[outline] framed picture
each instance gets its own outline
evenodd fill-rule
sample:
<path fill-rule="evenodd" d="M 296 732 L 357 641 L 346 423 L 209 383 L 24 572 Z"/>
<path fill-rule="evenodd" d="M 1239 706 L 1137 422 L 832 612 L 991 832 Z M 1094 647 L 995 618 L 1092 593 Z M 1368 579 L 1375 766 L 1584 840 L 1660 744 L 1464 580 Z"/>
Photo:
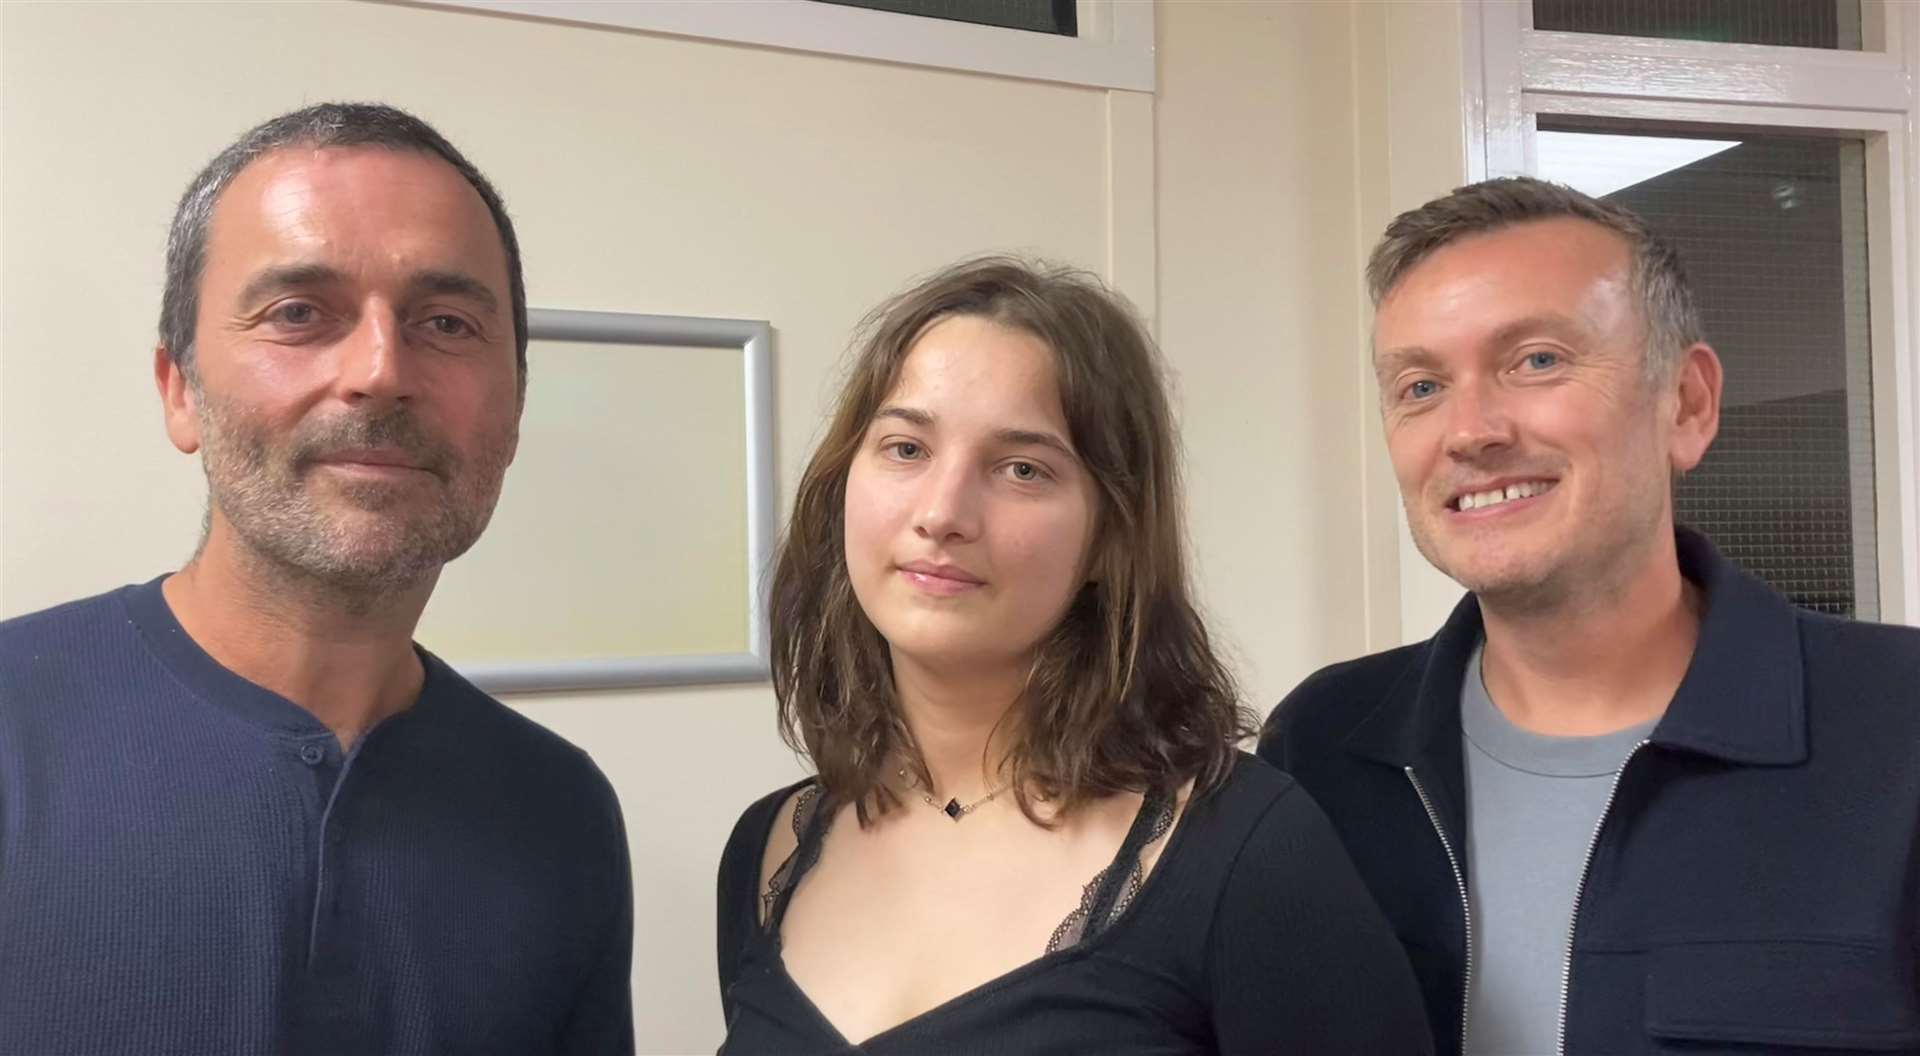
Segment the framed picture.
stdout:
<path fill-rule="evenodd" d="M 537 309 L 529 310 L 528 390 L 518 451 L 492 522 L 472 551 L 446 567 L 416 638 L 485 690 L 499 693 L 757 681 L 767 677 L 766 577 L 775 533 L 771 327 L 766 321 Z"/>

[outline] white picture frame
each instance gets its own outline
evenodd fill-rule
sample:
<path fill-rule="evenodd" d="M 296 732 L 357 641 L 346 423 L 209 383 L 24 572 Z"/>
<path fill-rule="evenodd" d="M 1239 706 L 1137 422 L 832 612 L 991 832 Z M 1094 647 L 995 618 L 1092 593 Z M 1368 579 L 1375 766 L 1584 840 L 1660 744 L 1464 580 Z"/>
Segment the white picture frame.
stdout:
<path fill-rule="evenodd" d="M 707 348 L 740 356 L 744 367 L 746 528 L 747 605 L 746 650 L 738 652 L 703 654 L 635 654 L 608 658 L 455 662 L 456 669 L 477 686 L 493 694 L 754 682 L 768 678 L 767 577 L 775 541 L 774 484 L 774 409 L 772 385 L 772 330 L 768 321 L 532 308 L 528 312 L 529 341 Z"/>

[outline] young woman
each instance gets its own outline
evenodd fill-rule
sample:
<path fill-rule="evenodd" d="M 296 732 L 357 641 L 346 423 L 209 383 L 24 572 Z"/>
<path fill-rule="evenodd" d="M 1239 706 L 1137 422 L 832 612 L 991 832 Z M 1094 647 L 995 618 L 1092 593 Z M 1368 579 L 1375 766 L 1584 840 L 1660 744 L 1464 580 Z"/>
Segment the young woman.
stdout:
<path fill-rule="evenodd" d="M 1173 429 L 1152 344 L 1134 316 L 1088 274 L 986 258 L 949 268 L 874 312 L 831 425 L 802 478 L 772 584 L 773 673 L 783 732 L 819 773 L 748 808 L 727 844 L 719 880 L 719 956 L 729 1055 L 814 1053 L 1419 1053 L 1431 1049 L 1417 991 L 1403 954 L 1317 806 L 1285 776 L 1235 749 L 1250 722 L 1188 596 Z"/>

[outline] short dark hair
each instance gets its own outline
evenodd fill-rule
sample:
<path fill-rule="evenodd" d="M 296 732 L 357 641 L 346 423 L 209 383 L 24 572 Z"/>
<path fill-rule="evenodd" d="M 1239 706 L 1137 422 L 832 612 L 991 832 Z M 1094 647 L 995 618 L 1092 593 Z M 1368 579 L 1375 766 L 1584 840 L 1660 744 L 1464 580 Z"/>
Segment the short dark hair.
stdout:
<path fill-rule="evenodd" d="M 861 608 L 851 587 L 844 547 L 847 474 L 871 423 L 920 336 L 942 319 L 974 316 L 1039 338 L 1052 353 L 1060 400 L 1073 444 L 1098 491 L 1090 577 L 1038 651 L 1018 715 L 1009 773 L 1022 812 L 1038 823 L 1028 789 L 1036 790 L 1063 813 L 1107 793 L 1174 787 L 1193 778 L 1197 795 L 1215 787 L 1231 769 L 1237 741 L 1255 728 L 1192 600 L 1182 519 L 1176 431 L 1155 346 L 1134 312 L 1097 278 L 1080 270 L 989 256 L 945 268 L 874 310 L 856 336 L 854 360 L 829 425 L 799 481 L 789 525 L 775 561 L 771 586 L 772 674 L 784 737 L 811 758 L 830 797 L 853 804 L 863 825 L 895 804 L 886 782 L 903 762 L 930 788 L 926 767 L 899 710 L 887 644 Z"/>
<path fill-rule="evenodd" d="M 1630 251 L 1630 286 L 1638 301 L 1646 333 L 1646 369 L 1649 377 L 1668 377 L 1682 350 L 1703 339 L 1703 330 L 1690 285 L 1677 252 L 1633 211 L 1559 184 L 1528 177 L 1504 177 L 1464 186 L 1393 219 L 1371 255 L 1366 273 L 1371 297 L 1376 307 L 1408 271 L 1442 247 L 1469 236 L 1536 220 L 1575 218 L 1600 225 L 1622 237 Z"/>
<path fill-rule="evenodd" d="M 167 240 L 164 287 L 159 324 L 160 338 L 174 362 L 191 376 L 200 287 L 213 211 L 220 194 L 247 165 L 265 155 L 288 147 L 339 148 L 367 146 L 432 154 L 447 162 L 474 188 L 492 217 L 505 252 L 515 333 L 517 361 L 523 392 L 526 378 L 527 308 L 520 253 L 515 231 L 501 198 L 489 181 L 454 147 L 425 121 L 397 108 L 381 104 L 332 102 L 313 105 L 273 118 L 248 130 L 211 160 L 193 179 L 178 202 Z"/>

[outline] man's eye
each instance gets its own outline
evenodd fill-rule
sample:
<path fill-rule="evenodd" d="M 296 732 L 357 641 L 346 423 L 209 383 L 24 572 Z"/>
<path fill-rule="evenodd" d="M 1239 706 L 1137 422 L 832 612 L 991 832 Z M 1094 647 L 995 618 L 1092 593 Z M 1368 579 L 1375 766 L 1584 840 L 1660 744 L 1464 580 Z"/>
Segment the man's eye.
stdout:
<path fill-rule="evenodd" d="M 1403 391 L 1403 395 L 1409 399 L 1420 400 L 1426 399 L 1437 393 L 1438 387 L 1436 383 L 1430 380 L 1423 379 L 1414 381 L 1406 386 Z"/>
<path fill-rule="evenodd" d="M 302 326 L 313 322 L 317 317 L 317 310 L 313 305 L 303 302 L 289 302 L 275 308 L 270 314 L 274 321 L 287 325 Z"/>
<path fill-rule="evenodd" d="M 1525 362 L 1528 367 L 1537 370 L 1547 369 L 1557 364 L 1560 358 L 1557 353 L 1542 350 L 1529 353 L 1525 358 Z"/>
<path fill-rule="evenodd" d="M 428 327 L 438 336 L 457 337 L 472 332 L 472 329 L 466 321 L 455 316 L 443 314 L 431 317 L 427 321 Z"/>

